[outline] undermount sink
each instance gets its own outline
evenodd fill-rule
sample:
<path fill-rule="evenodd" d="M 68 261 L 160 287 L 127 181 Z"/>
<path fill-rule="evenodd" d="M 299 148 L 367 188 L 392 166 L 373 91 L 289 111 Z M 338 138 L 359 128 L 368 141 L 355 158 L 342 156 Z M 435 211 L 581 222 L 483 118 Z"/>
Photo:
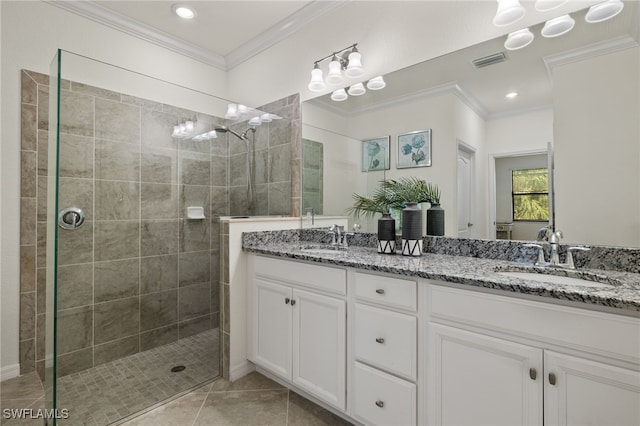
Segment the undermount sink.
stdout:
<path fill-rule="evenodd" d="M 301 246 L 300 251 L 304 253 L 315 254 L 336 254 L 347 251 L 343 247 L 335 246 L 324 245 L 318 246 L 309 245 L 307 246 Z"/>
<path fill-rule="evenodd" d="M 559 284 L 576 286 L 587 287 L 610 288 L 614 286 L 614 284 L 579 278 L 560 275 L 556 275 L 534 272 L 512 271 L 499 271 L 498 274 L 511 277 L 547 283 Z"/>

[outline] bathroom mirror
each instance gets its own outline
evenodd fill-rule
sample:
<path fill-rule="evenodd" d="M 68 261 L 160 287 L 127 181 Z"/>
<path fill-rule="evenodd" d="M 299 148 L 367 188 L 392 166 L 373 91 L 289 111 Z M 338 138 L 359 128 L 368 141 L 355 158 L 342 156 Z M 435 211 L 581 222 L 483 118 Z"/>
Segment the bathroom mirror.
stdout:
<path fill-rule="evenodd" d="M 302 138 L 324 144 L 324 215 L 341 215 L 351 205 L 353 192 L 364 193 L 371 191 L 380 179 L 414 175 L 437 184 L 443 193 L 441 203 L 446 211 L 446 236 L 458 236 L 459 206 L 469 207 L 473 223 L 469 236 L 477 238 L 496 238 L 496 222 L 503 222 L 496 210 L 496 160 L 546 154 L 548 142 L 552 142 L 555 155 L 556 225 L 565 235 L 563 242 L 634 247 L 640 246 L 640 132 L 638 124 L 640 89 L 638 42 L 639 13 L 637 2 L 626 2 L 621 15 L 599 24 L 587 24 L 584 19 L 587 10 L 571 14 L 577 23 L 570 33 L 554 38 L 543 38 L 540 34 L 543 23 L 529 28 L 536 38 L 528 47 L 511 51 L 504 48 L 505 36 L 402 69 L 384 76 L 388 86 L 342 102 L 331 101 L 329 94 L 304 102 L 302 112 Z M 410 131 L 432 129 L 432 167 L 396 168 L 397 137 Z M 374 173 L 361 171 L 362 140 L 389 134 L 390 138 L 390 170 Z M 472 157 L 469 201 L 461 200 L 459 165 L 464 152 Z M 478 69 L 471 61 L 504 52 L 505 60 Z M 536 231 L 546 222 L 531 222 L 531 229 L 516 239 L 535 239 Z M 513 90 L 519 94 L 509 100 L 504 96 Z M 336 178 L 329 186 L 328 177 Z M 368 231 L 376 232 L 370 223 Z"/>

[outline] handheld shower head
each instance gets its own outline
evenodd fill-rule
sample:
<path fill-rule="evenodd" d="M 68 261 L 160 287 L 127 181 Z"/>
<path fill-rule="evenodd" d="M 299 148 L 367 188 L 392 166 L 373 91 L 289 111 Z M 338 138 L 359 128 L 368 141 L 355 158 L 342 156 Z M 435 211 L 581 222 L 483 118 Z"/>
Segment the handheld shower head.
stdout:
<path fill-rule="evenodd" d="M 232 134 L 240 139 L 246 139 L 246 137 L 243 133 L 242 135 L 231 129 L 225 126 L 215 126 L 214 129 L 216 132 L 227 133 L 227 132 Z"/>
<path fill-rule="evenodd" d="M 249 127 L 241 135 L 243 139 L 247 139 L 247 135 L 250 131 L 255 134 L 256 130 L 255 127 Z"/>

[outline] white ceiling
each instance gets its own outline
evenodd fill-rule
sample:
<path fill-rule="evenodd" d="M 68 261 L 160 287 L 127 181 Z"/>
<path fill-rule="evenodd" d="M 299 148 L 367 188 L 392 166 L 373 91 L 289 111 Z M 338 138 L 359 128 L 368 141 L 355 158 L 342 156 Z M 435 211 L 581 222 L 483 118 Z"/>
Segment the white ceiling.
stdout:
<path fill-rule="evenodd" d="M 408 30 L 403 30 L 403 21 L 413 10 L 425 13 L 425 2 L 429 11 L 438 15 L 456 13 L 460 19 L 468 21 L 475 19 L 454 6 L 456 1 L 441 1 L 429 3 L 425 0 L 410 2 L 383 1 L 379 2 L 361 1 L 242 0 L 228 1 L 179 0 L 169 1 L 74 1 L 44 0 L 58 6 L 225 70 L 230 69 L 313 24 L 323 24 L 327 32 L 319 35 L 332 47 L 332 37 L 340 37 L 341 27 L 336 25 L 347 11 L 356 12 L 359 19 L 350 21 L 369 32 L 393 30 L 393 36 L 401 41 Z M 584 11 L 572 13 L 577 22 L 576 28 L 567 35 L 553 39 L 544 39 L 538 35 L 541 24 L 533 30 L 537 37 L 533 44 L 519 51 L 507 52 L 509 61 L 478 71 L 469 65 L 471 59 L 501 50 L 504 37 L 392 73 L 387 75 L 388 87 L 378 92 L 369 91 L 366 95 L 337 104 L 323 98 L 327 107 L 340 109 L 340 113 L 354 113 L 376 103 L 390 102 L 416 92 L 442 85 L 456 84 L 468 94 L 481 114 L 488 117 L 500 114 L 516 105 L 522 110 L 551 104 L 551 83 L 542 58 L 582 46 L 587 42 L 615 36 L 620 29 L 620 21 L 624 21 L 625 32 L 638 23 L 637 1 L 627 1 L 623 13 L 607 23 L 589 25 L 584 23 Z M 182 20 L 173 13 L 172 5 L 176 3 L 188 4 L 196 10 L 196 18 L 189 21 Z M 384 13 L 388 24 L 387 29 L 367 28 L 367 14 L 375 14 Z M 574 0 L 557 13 L 569 13 L 598 1 Z M 527 15 L 534 22 L 543 22 L 534 10 L 532 1 L 522 0 L 528 10 Z M 503 100 L 506 90 L 518 90 L 522 95 L 509 105 Z M 526 92 L 518 86 L 522 80 L 528 82 Z M 494 8 L 494 0 L 484 0 L 488 7 Z M 451 16 L 442 16 L 442 20 L 455 18 Z M 420 46 L 407 46 L 414 49 Z"/>

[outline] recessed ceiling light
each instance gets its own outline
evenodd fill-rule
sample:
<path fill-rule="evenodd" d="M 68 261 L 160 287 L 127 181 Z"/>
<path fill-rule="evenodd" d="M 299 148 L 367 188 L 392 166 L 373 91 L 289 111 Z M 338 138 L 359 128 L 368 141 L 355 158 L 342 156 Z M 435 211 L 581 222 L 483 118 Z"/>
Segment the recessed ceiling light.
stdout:
<path fill-rule="evenodd" d="M 172 9 L 176 15 L 183 19 L 188 19 L 186 20 L 193 19 L 196 15 L 195 10 L 189 6 L 184 5 L 180 4 L 176 4 L 172 6 Z"/>
<path fill-rule="evenodd" d="M 508 99 L 513 99 L 517 97 L 518 96 L 518 92 L 511 92 L 509 93 L 508 93 L 504 96 Z"/>

